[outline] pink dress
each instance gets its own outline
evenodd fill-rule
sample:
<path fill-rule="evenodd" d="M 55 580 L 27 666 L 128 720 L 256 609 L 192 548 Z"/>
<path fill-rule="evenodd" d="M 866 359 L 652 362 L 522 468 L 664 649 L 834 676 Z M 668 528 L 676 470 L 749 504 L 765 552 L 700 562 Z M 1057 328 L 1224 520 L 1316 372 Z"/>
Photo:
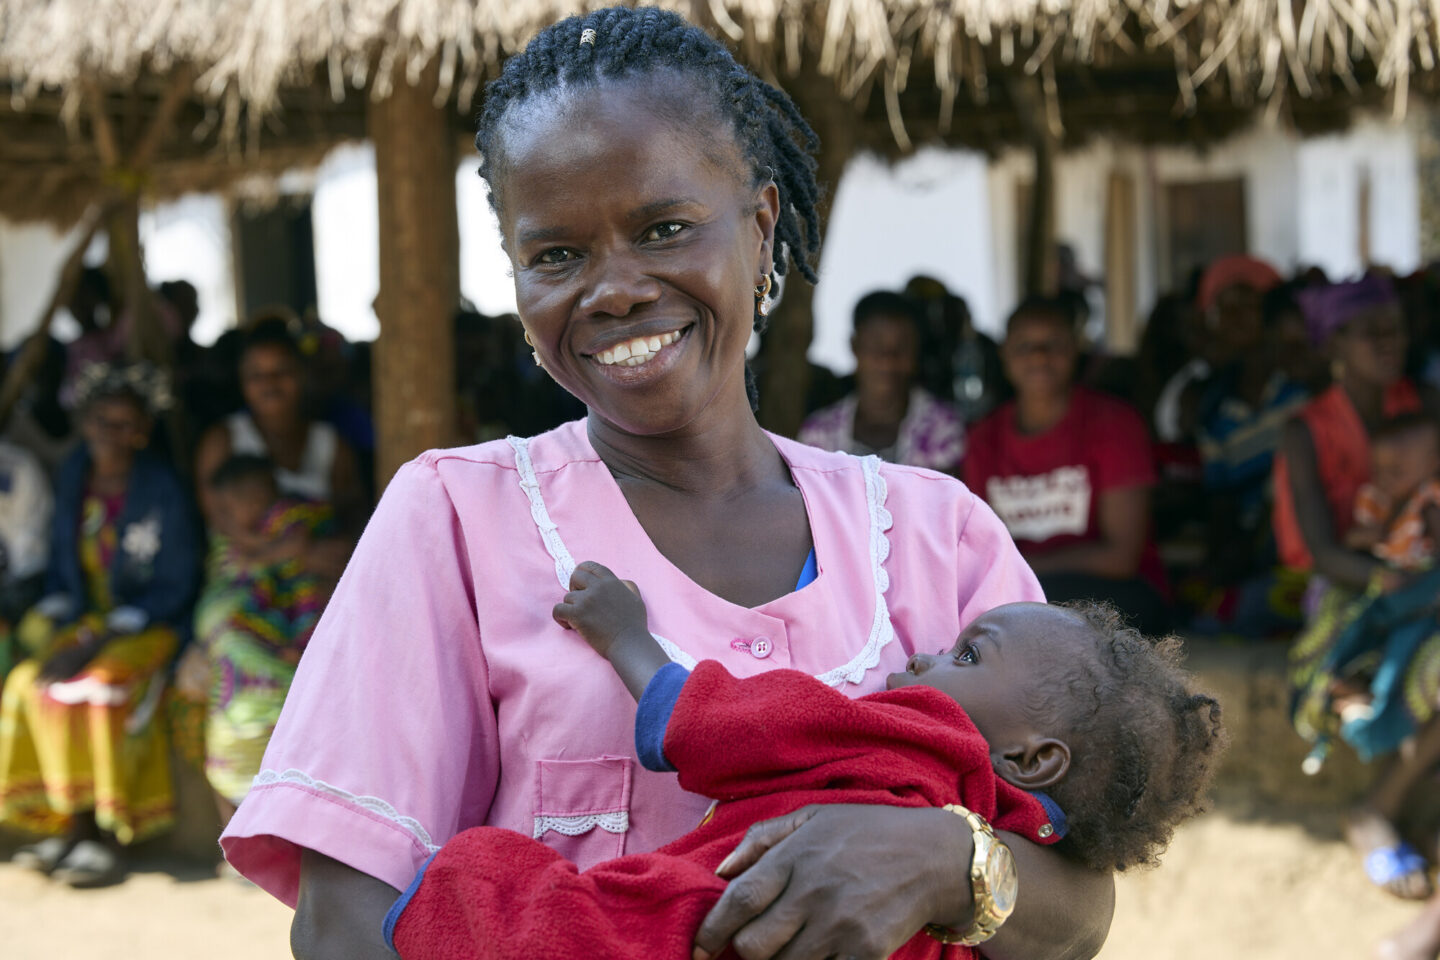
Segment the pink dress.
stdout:
<path fill-rule="evenodd" d="M 307 649 L 254 786 L 220 840 L 227 857 L 240 871 L 289 905 L 296 903 L 300 848 L 311 848 L 403 890 L 426 857 L 456 833 L 477 825 L 501 826 L 540 839 L 583 869 L 611 857 L 656 849 L 699 824 L 710 801 L 680 789 L 675 774 L 645 772 L 634 755 L 634 702 L 607 663 L 550 617 L 577 559 L 595 559 L 642 586 L 656 637 L 677 663 L 713 658 L 741 677 L 780 667 L 802 670 L 853 697 L 874 693 L 913 651 L 946 649 L 964 624 L 1002 602 L 1043 599 L 1038 584 L 993 513 L 957 481 L 940 474 L 822 451 L 774 436 L 806 504 L 818 565 L 818 577 L 804 588 L 751 610 L 720 599 L 691 581 L 654 548 L 590 443 L 582 420 L 535 438 L 424 454 L 394 477 Z"/>

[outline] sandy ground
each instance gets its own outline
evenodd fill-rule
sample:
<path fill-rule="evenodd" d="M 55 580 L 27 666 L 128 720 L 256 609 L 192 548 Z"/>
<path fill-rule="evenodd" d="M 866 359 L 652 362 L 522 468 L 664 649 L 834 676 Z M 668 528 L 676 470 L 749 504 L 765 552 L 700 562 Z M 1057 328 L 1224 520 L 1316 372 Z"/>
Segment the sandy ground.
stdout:
<path fill-rule="evenodd" d="M 1159 870 L 1120 878 L 1117 918 L 1101 960 L 1213 960 L 1219 958 L 1366 958 L 1376 940 L 1414 915 L 1415 907 L 1392 899 L 1367 885 L 1351 852 L 1328 831 L 1328 816 L 1317 834 L 1293 823 L 1237 819 L 1217 812 L 1184 827 Z M 171 867 L 168 871 L 151 862 L 117 888 L 77 893 L 5 864 L 0 864 L 0 955 L 9 960 L 135 960 L 202 957 L 211 960 L 287 957 L 289 911 L 256 889 L 216 878 L 204 867 Z"/>

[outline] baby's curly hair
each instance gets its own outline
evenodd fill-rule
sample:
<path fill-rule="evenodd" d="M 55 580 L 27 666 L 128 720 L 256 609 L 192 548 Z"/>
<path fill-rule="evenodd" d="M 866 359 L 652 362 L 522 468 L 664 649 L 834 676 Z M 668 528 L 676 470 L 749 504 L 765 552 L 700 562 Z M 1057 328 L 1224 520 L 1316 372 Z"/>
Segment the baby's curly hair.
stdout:
<path fill-rule="evenodd" d="M 1182 669 L 1182 643 L 1175 637 L 1153 641 L 1127 625 L 1118 611 L 1108 604 L 1085 602 L 1057 604 L 1080 617 L 1093 631 L 1097 645 L 1095 658 L 1066 663 L 1064 680 L 1069 696 L 1060 701 L 1058 721 L 1067 734 L 1072 763 L 1065 777 L 1046 791 L 1064 809 L 1070 832 L 1056 848 L 1094 869 L 1122 871 L 1132 866 L 1155 866 L 1178 824 L 1204 810 L 1204 798 L 1227 740 L 1217 700 L 1194 689 L 1192 676 Z"/>

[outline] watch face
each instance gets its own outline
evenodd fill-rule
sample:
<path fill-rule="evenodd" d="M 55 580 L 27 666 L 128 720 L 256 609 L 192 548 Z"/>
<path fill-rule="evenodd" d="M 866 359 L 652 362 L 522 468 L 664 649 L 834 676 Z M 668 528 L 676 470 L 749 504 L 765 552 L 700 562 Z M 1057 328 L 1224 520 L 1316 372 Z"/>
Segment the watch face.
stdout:
<path fill-rule="evenodd" d="M 1018 878 L 1012 853 L 1005 844 L 998 843 L 991 847 L 985 866 L 986 879 L 993 902 L 996 914 L 1002 919 L 1008 916 L 1013 910 L 1018 892 Z"/>

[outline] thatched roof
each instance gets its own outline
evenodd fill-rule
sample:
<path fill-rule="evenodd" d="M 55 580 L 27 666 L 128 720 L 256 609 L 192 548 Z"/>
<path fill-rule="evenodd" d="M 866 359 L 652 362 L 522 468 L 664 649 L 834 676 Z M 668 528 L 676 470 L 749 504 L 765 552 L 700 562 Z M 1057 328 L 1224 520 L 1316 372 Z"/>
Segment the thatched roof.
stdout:
<path fill-rule="evenodd" d="M 901 0 L 653 0 L 728 36 L 747 62 L 781 80 L 801 67 L 832 79 L 840 93 L 864 105 L 876 131 L 903 150 L 925 138 L 984 144 L 1015 135 L 1012 80 L 1029 76 L 1040 80 L 1053 125 L 1106 131 L 1128 115 L 1133 135 L 1202 136 L 1229 132 L 1264 106 L 1304 115 L 1307 103 L 1375 101 L 1386 95 L 1402 111 L 1412 78 L 1433 73 L 1440 50 L 1440 0 Z M 9 82 L 9 102 L 0 96 L 0 214 L 70 219 L 83 207 L 84 184 L 103 181 L 102 160 L 81 134 L 94 122 L 95 99 L 120 129 L 162 99 L 167 78 L 184 69 L 188 90 L 165 148 L 147 174 L 151 193 L 214 186 L 246 169 L 313 156 L 338 140 L 364 135 L 363 90 L 383 98 L 397 75 L 439 69 L 438 99 L 454 103 L 457 132 L 467 126 L 481 82 L 543 26 L 568 14 L 606 5 L 602 0 L 0 0 L 0 82 Z M 1174 126 L 1208 111 L 1214 115 L 1199 126 Z"/>

